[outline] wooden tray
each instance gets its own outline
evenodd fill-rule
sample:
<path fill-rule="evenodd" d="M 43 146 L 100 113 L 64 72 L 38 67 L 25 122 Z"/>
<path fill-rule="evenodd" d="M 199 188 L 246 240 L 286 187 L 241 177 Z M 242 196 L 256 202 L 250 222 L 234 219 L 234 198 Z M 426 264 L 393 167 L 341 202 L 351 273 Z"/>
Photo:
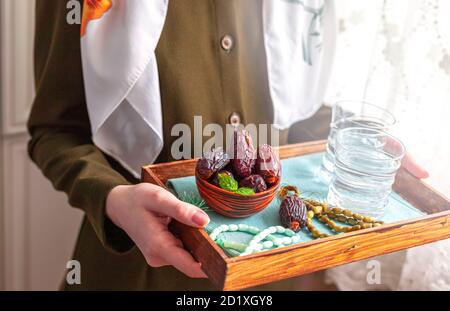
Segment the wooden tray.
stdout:
<path fill-rule="evenodd" d="M 171 226 L 171 230 L 180 237 L 185 246 L 202 265 L 203 269 L 217 288 L 223 290 L 237 290 L 285 279 L 400 250 L 432 242 L 450 237 L 450 201 L 446 198 L 401 168 L 394 183 L 394 190 L 402 197 L 414 206 L 427 214 L 423 217 L 383 225 L 379 227 L 341 234 L 325 238 L 301 243 L 246 256 L 230 258 L 209 237 L 203 229 L 192 228 L 174 221 Z M 142 181 L 156 184 L 165 188 L 167 180 L 174 178 L 194 175 L 196 159 L 144 166 L 142 170 Z M 279 148 L 281 159 L 325 151 L 325 141 L 283 146 Z"/>

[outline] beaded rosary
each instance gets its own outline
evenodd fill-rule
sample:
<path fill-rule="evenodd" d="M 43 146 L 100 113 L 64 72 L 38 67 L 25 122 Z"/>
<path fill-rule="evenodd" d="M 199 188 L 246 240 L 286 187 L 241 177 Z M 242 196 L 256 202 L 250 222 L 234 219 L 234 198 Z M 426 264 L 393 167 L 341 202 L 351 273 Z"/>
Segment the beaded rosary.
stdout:
<path fill-rule="evenodd" d="M 262 251 L 294 244 L 301 240 L 294 230 L 285 227 L 291 227 L 298 231 L 302 228 L 306 228 L 314 239 L 329 237 L 331 235 L 320 231 L 314 226 L 312 221 L 314 217 L 333 231 L 337 233 L 342 233 L 355 231 L 379 226 L 384 223 L 371 217 L 363 216 L 350 210 L 337 207 L 330 207 L 327 203 L 312 199 L 300 198 L 300 193 L 297 187 L 293 186 L 283 186 L 279 192 L 279 197 L 282 202 L 279 209 L 286 208 L 285 213 L 288 213 L 290 223 L 286 223 L 282 218 L 283 226 L 271 226 L 262 230 L 256 227 L 244 224 L 222 224 L 210 231 L 210 238 L 214 241 L 231 256 L 243 256 Z M 219 237 L 219 235 L 226 232 L 241 232 L 253 235 L 253 237 L 248 244 L 226 240 Z M 200 207 L 207 210 L 203 200 L 197 199 L 191 195 L 184 194 L 182 200 Z M 349 226 L 340 226 L 336 222 L 342 223 Z M 274 234 L 284 235 L 284 237 L 276 237 Z M 294 202 L 298 206 L 291 206 Z M 285 204 L 288 201 L 291 205 Z M 283 213 L 280 210 L 280 217 Z"/>
<path fill-rule="evenodd" d="M 380 226 L 384 223 L 371 217 L 361 215 L 350 210 L 336 207 L 330 207 L 327 203 L 311 199 L 298 199 L 299 203 L 305 205 L 307 212 L 305 222 L 305 226 L 314 238 L 322 238 L 330 236 L 330 234 L 322 233 L 313 225 L 312 220 L 315 217 L 333 231 L 337 233 L 343 233 Z M 300 193 L 297 187 L 293 186 L 285 186 L 280 189 L 279 196 L 281 200 L 285 200 L 288 196 L 300 198 Z M 335 221 L 349 225 L 350 226 L 339 226 Z"/>
<path fill-rule="evenodd" d="M 294 231 L 285 228 L 281 226 L 271 226 L 261 231 L 256 227 L 243 224 L 232 224 L 228 225 L 221 225 L 214 229 L 210 234 L 210 238 L 218 244 L 222 248 L 228 251 L 232 250 L 230 254 L 241 256 L 247 255 L 267 249 L 270 249 L 276 247 L 286 246 L 300 241 L 300 237 L 296 235 Z M 218 235 L 224 232 L 235 232 L 238 231 L 255 235 L 248 244 L 241 243 L 218 239 L 217 240 Z M 271 235 L 275 233 L 282 234 L 286 237 L 280 238 Z"/>

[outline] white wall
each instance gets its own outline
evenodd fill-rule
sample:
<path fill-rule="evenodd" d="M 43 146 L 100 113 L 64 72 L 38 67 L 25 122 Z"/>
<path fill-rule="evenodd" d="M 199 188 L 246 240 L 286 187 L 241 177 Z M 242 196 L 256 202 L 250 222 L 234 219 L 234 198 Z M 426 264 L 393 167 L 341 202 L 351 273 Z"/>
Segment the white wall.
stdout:
<path fill-rule="evenodd" d="M 32 60 L 34 17 L 34 0 L 0 0 L 1 60 L 0 151 L 0 289 L 15 290 L 56 290 L 64 277 L 65 265 L 71 255 L 82 215 L 80 211 L 70 208 L 64 195 L 56 192 L 35 166 L 29 159 L 26 150 L 26 146 L 28 138 L 25 125 L 34 94 Z"/>

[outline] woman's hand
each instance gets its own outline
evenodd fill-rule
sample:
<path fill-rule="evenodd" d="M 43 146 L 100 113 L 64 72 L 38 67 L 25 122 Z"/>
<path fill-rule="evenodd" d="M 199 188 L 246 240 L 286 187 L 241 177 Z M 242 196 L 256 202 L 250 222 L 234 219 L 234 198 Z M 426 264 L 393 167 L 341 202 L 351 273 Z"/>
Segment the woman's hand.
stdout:
<path fill-rule="evenodd" d="M 208 215 L 197 207 L 179 200 L 171 193 L 158 186 L 146 183 L 136 185 L 118 186 L 112 189 L 107 198 L 106 207 L 106 214 L 114 223 L 125 231 L 135 243 L 142 253 L 150 266 L 157 267 L 171 265 L 188 276 L 194 278 L 207 278 L 201 269 L 201 265 L 183 248 L 182 242 L 169 232 L 168 225 L 172 218 L 193 227 L 204 227 L 209 221 Z"/>
<path fill-rule="evenodd" d="M 416 161 L 411 155 L 410 153 L 406 153 L 404 157 L 402 162 L 402 166 L 413 175 L 417 178 L 421 179 L 428 178 L 429 174 L 427 170 L 419 164 Z"/>

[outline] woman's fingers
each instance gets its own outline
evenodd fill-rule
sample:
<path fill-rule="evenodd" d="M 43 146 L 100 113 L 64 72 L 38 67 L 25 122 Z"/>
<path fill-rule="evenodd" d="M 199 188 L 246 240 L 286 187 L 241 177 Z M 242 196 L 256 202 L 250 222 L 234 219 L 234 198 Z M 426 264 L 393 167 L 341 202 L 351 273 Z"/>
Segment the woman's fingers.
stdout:
<path fill-rule="evenodd" d="M 175 245 L 168 245 L 163 248 L 164 255 L 162 254 L 164 260 L 181 272 L 189 277 L 194 278 L 207 278 L 207 277 L 201 268 L 201 264 L 195 261 L 193 257 L 185 250 Z"/>
<path fill-rule="evenodd" d="M 147 258 L 146 259 L 147 263 L 152 267 L 156 268 L 170 265 L 167 261 L 157 256 L 151 256 Z"/>
<path fill-rule="evenodd" d="M 406 152 L 402 160 L 402 167 L 404 168 L 417 178 L 421 179 L 428 178 L 429 174 L 427 170 L 416 161 L 409 152 Z M 388 152 L 397 153 L 405 147 L 398 141 L 392 138 L 388 138 L 385 147 Z"/>
<path fill-rule="evenodd" d="M 210 220 L 208 215 L 204 211 L 197 207 L 193 205 L 184 202 L 180 200 L 173 195 L 169 192 L 165 190 L 161 189 L 161 191 L 156 194 L 153 201 L 149 203 L 149 209 L 154 212 L 160 214 L 166 215 L 179 221 L 187 225 L 194 227 L 203 227 L 207 225 Z"/>
<path fill-rule="evenodd" d="M 205 278 L 206 276 L 201 269 L 199 263 L 195 261 L 193 257 L 184 249 L 181 240 L 177 239 L 167 228 L 167 226 L 163 225 L 155 214 L 147 211 L 145 211 L 145 215 L 140 216 L 140 229 L 139 240 L 143 242 L 141 243 L 143 252 L 148 264 L 153 267 L 171 265 L 188 276 L 194 278 Z"/>
<path fill-rule="evenodd" d="M 168 216 L 156 216 L 156 219 L 161 223 L 166 226 L 171 222 L 172 218 Z"/>
<path fill-rule="evenodd" d="M 171 265 L 188 276 L 194 278 L 205 278 L 206 276 L 201 269 L 201 265 L 184 249 L 181 241 L 168 231 L 167 224 L 173 218 L 190 226 L 203 227 L 210 221 L 206 213 L 197 207 L 178 200 L 174 195 L 158 186 L 147 184 L 140 184 L 135 186 L 117 187 L 116 191 L 110 194 L 108 203 L 110 207 L 108 209 L 113 217 L 134 241 L 144 256 L 148 264 L 153 267 Z"/>
<path fill-rule="evenodd" d="M 182 241 L 176 238 L 175 241 L 176 239 L 175 244 L 176 246 L 184 249 L 184 245 L 183 245 Z"/>
<path fill-rule="evenodd" d="M 428 171 L 415 160 L 410 153 L 406 153 L 404 157 L 402 162 L 402 166 L 413 175 L 417 178 L 422 179 L 430 177 Z"/>
<path fill-rule="evenodd" d="M 159 245 L 158 249 L 160 250 L 158 254 L 160 257 L 181 272 L 188 276 L 192 278 L 206 278 L 206 276 L 201 269 L 201 265 L 193 258 L 191 254 L 186 251 L 182 246 L 181 241 L 174 236 L 167 230 L 160 233 L 159 237 L 154 241 Z"/>

